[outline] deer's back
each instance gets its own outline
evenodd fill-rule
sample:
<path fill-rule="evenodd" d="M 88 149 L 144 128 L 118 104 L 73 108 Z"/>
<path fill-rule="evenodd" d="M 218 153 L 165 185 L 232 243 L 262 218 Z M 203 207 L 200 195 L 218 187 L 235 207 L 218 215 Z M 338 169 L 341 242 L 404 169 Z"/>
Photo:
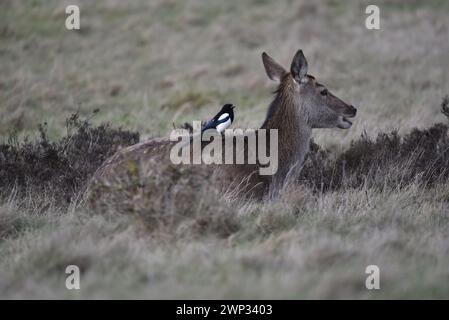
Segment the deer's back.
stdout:
<path fill-rule="evenodd" d="M 171 174 L 175 171 L 179 174 L 195 176 L 195 181 L 199 180 L 209 188 L 214 188 L 219 192 L 239 197 L 252 198 L 261 198 L 266 193 L 268 186 L 268 181 L 260 177 L 257 171 L 257 167 L 253 165 L 217 164 L 173 164 L 170 159 L 170 151 L 175 143 L 166 138 L 155 138 L 121 149 L 105 161 L 95 173 L 88 186 L 88 197 L 92 200 L 101 198 L 105 192 L 125 188 L 130 185 L 130 180 L 134 180 L 139 184 L 145 184 L 145 179 L 152 178 L 156 175 L 164 175 Z"/>

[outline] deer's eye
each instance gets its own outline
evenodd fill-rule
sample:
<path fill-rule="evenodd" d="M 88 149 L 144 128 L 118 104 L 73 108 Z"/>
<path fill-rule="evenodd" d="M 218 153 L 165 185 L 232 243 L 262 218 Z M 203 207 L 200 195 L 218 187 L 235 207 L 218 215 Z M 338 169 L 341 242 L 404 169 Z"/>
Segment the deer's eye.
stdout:
<path fill-rule="evenodd" d="M 327 96 L 328 95 L 328 91 L 329 90 L 325 89 L 319 93 L 323 96 Z"/>

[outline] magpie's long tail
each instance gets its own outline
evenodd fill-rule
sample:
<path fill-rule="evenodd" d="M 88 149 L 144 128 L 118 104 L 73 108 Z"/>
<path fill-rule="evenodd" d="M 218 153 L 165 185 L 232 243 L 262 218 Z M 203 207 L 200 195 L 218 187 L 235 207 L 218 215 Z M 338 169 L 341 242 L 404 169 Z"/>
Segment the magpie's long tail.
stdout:
<path fill-rule="evenodd" d="M 201 132 L 203 132 L 209 129 L 214 128 L 214 121 L 212 120 L 210 120 L 206 122 L 201 130 Z"/>

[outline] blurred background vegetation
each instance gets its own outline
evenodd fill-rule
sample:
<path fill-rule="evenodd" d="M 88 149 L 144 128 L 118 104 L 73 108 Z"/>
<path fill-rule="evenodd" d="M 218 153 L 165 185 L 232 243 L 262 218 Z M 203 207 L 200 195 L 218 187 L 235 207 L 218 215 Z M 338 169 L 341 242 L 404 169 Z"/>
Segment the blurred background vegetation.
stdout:
<path fill-rule="evenodd" d="M 447 15 L 449 8 L 447 1 L 376 1 L 380 8 L 381 30 L 366 30 L 365 25 L 367 1 L 278 1 L 256 0 L 230 1 L 146 1 L 142 0 L 62 1 L 2 1 L 0 5 L 0 100 L 1 104 L 0 135 L 4 137 L 13 127 L 24 133 L 34 131 L 38 123 L 47 121 L 51 136 L 62 135 L 65 118 L 77 110 L 84 116 L 99 108 L 98 122 L 108 121 L 117 126 L 125 126 L 146 135 L 166 135 L 174 123 L 209 118 L 225 101 L 238 105 L 236 127 L 257 127 L 262 122 L 275 85 L 268 80 L 262 66 L 260 55 L 265 50 L 287 67 L 297 49 L 302 47 L 309 61 L 310 72 L 339 96 L 361 108 L 354 126 L 350 131 L 316 132 L 318 141 L 333 144 L 345 144 L 365 131 L 370 135 L 393 127 L 406 131 L 413 127 L 424 127 L 440 119 L 437 110 L 444 94 L 448 92 L 449 51 Z M 65 6 L 76 3 L 81 9 L 81 31 L 65 30 Z"/>

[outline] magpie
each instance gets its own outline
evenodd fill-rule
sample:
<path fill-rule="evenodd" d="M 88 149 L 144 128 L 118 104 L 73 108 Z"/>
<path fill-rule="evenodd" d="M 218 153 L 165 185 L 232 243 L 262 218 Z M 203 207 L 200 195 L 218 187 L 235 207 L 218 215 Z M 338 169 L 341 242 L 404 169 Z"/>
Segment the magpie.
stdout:
<path fill-rule="evenodd" d="M 218 114 L 217 114 L 210 120 L 205 123 L 201 131 L 202 132 L 203 132 L 209 129 L 216 129 L 218 133 L 221 133 L 231 125 L 234 119 L 234 113 L 233 108 L 234 110 L 235 106 L 231 104 L 225 104 L 222 108 Z"/>

